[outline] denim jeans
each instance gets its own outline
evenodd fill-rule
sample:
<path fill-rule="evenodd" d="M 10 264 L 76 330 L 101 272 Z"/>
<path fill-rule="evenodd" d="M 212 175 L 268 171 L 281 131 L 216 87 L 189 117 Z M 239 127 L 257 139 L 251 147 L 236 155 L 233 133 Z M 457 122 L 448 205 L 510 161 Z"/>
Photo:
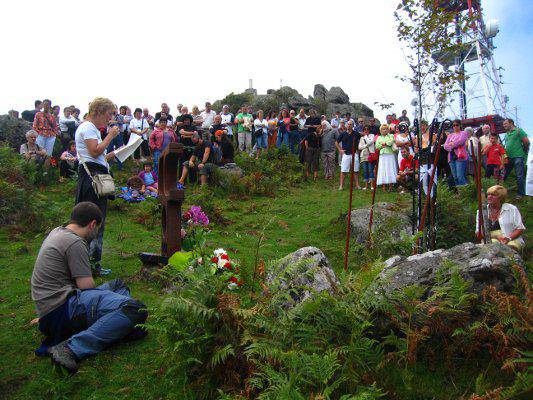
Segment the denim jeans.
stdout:
<path fill-rule="evenodd" d="M 153 156 L 154 172 L 157 176 L 158 174 L 158 169 L 159 159 L 161 155 L 162 151 L 160 150 L 153 150 Z"/>
<path fill-rule="evenodd" d="M 129 290 L 121 280 L 117 279 L 106 283 L 94 289 L 78 290 L 68 299 L 68 313 L 71 321 L 79 321 L 86 329 L 74 335 L 66 343 L 78 359 L 80 358 L 101 352 L 105 348 L 128 335 L 137 324 L 144 323 L 147 317 L 145 306 L 142 302 L 132 299 Z"/>
<path fill-rule="evenodd" d="M 374 175 L 374 171 L 375 163 L 371 163 L 367 161 L 363 161 L 362 163 L 361 161 L 361 166 L 363 174 L 364 180 L 368 182 L 370 180 L 374 181 L 373 180 L 375 179 Z"/>
<path fill-rule="evenodd" d="M 36 139 L 36 143 L 37 145 L 45 150 L 48 156 L 52 156 L 54 145 L 56 138 L 55 136 L 50 137 L 46 137 L 41 135 L 38 135 Z"/>
<path fill-rule="evenodd" d="M 466 177 L 467 160 L 461 160 L 453 160 L 449 163 L 454 180 L 456 186 L 463 186 L 468 184 Z"/>
<path fill-rule="evenodd" d="M 517 181 L 517 194 L 521 196 L 525 196 L 525 178 L 526 174 L 525 167 L 524 158 L 520 157 L 514 158 L 509 158 L 505 168 L 505 181 L 510 173 L 513 168 L 514 168 Z"/>
<path fill-rule="evenodd" d="M 289 148 L 289 134 L 290 133 L 286 132 L 281 133 L 279 130 L 278 132 L 277 140 L 276 145 L 276 147 L 279 148 L 283 145 Z"/>
<path fill-rule="evenodd" d="M 298 131 L 290 131 L 288 134 L 290 152 L 293 154 L 297 154 L 298 152 L 297 146 L 300 140 L 300 135 Z"/>
<path fill-rule="evenodd" d="M 256 138 L 256 147 L 259 149 L 267 149 L 268 145 L 268 133 L 264 132 L 263 131 L 262 135 L 258 135 L 254 138 Z"/>
<path fill-rule="evenodd" d="M 109 144 L 107 149 L 107 153 L 109 153 L 118 148 L 124 145 L 123 137 L 123 133 L 119 133 Z M 119 170 L 122 170 L 122 162 L 121 162 L 117 159 L 116 159 L 118 166 Z"/>

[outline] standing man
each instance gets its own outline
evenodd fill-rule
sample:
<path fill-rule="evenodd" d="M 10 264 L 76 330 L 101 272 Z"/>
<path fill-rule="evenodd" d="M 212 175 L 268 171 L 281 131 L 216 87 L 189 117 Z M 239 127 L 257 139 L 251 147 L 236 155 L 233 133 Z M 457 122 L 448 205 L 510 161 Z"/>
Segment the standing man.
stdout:
<path fill-rule="evenodd" d="M 54 363 L 74 374 L 78 369 L 78 359 L 99 353 L 107 347 L 128 336 L 132 339 L 144 337 L 146 333 L 135 326 L 144 323 L 147 317 L 146 306 L 141 302 L 132 298 L 128 289 L 120 279 L 116 279 L 97 287 L 92 276 L 87 244 L 97 237 L 104 216 L 98 206 L 90 202 L 82 202 L 73 207 L 68 225 L 53 229 L 43 243 L 37 257 L 31 279 L 31 294 L 39 316 L 39 330 L 46 336 L 36 353 L 40 355 L 50 355 Z"/>
<path fill-rule="evenodd" d="M 339 190 L 343 190 L 344 184 L 345 174 L 350 172 L 350 170 L 352 159 L 352 149 L 354 149 L 354 162 L 353 169 L 355 177 L 356 189 L 360 189 L 359 178 L 359 157 L 357 151 L 361 135 L 354 131 L 354 127 L 353 120 L 347 123 L 347 129 L 345 132 L 341 133 L 336 142 L 336 146 L 341 156 L 341 169 Z"/>
<path fill-rule="evenodd" d="M 378 134 L 379 136 L 379 128 L 380 127 L 376 126 L 376 121 L 373 117 L 369 119 L 369 133 L 373 135 L 375 136 L 373 137 L 377 137 Z"/>
<path fill-rule="evenodd" d="M 338 129 L 341 121 L 340 111 L 336 110 L 335 115 L 331 120 L 331 127 L 334 129 Z"/>
<path fill-rule="evenodd" d="M 242 109 L 243 111 L 236 116 L 235 121 L 237 125 L 238 144 L 240 151 L 246 151 L 249 155 L 252 150 L 252 126 L 253 122 L 252 107 L 243 105 Z"/>
<path fill-rule="evenodd" d="M 217 114 L 215 111 L 211 109 L 211 103 L 206 101 L 205 106 L 205 110 L 200 113 L 200 115 L 202 119 L 201 129 L 202 129 L 204 139 L 208 138 L 210 126 L 214 124 L 214 118 Z"/>
<path fill-rule="evenodd" d="M 235 142 L 235 139 L 233 134 L 234 116 L 230 111 L 228 105 L 223 105 L 221 116 L 221 123 L 225 125 L 226 126 L 227 134 L 228 138 L 233 142 Z"/>
<path fill-rule="evenodd" d="M 162 112 L 166 115 L 167 121 L 167 126 L 173 126 L 174 120 L 171 114 L 170 115 L 170 110 L 167 103 L 162 103 L 161 106 L 161 111 L 156 113 L 155 117 L 154 118 L 156 122 L 155 123 L 157 126 L 157 122 L 161 117 Z"/>
<path fill-rule="evenodd" d="M 507 132 L 505 136 L 505 148 L 508 158 L 508 163 L 506 166 L 504 179 L 505 181 L 514 167 L 518 186 L 516 199 L 519 200 L 525 195 L 525 175 L 526 177 L 525 165 L 529 149 L 529 140 L 527 134 L 520 128 L 516 127 L 513 120 L 509 118 L 506 118 L 503 123 L 504 128 Z"/>
<path fill-rule="evenodd" d="M 34 110 L 26 110 L 21 113 L 21 117 L 28 122 L 33 123 L 36 114 L 41 111 L 43 107 L 42 104 L 43 102 L 39 100 L 35 100 L 34 105 Z"/>
<path fill-rule="evenodd" d="M 33 122 L 33 128 L 38 134 L 36 142 L 38 146 L 46 150 L 47 156 L 51 156 L 53 151 L 55 141 L 59 131 L 58 121 L 56 119 L 51 113 L 51 101 L 48 99 L 44 99 L 42 105 L 44 111 L 35 113 L 35 118 Z"/>
<path fill-rule="evenodd" d="M 141 136 L 143 140 L 140 146 L 135 150 L 134 155 L 134 159 L 138 164 L 138 160 L 145 161 L 145 157 L 149 157 L 150 155 L 148 143 L 148 131 L 150 127 L 148 123 L 144 118 L 142 114 L 142 110 L 140 108 L 136 108 L 132 119 L 129 124 L 129 129 L 131 133 L 137 135 Z"/>
<path fill-rule="evenodd" d="M 398 119 L 400 123 L 403 122 L 407 123 L 408 127 L 409 126 L 411 125 L 410 120 L 407 115 L 407 110 L 402 110 L 402 114 Z"/>

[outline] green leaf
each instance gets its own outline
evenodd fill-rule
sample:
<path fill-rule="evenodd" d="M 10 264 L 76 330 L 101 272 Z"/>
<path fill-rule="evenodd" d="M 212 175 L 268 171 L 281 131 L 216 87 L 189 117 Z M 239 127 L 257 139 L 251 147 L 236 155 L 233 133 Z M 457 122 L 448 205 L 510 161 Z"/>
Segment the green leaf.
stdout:
<path fill-rule="evenodd" d="M 192 258 L 193 252 L 180 252 L 178 251 L 171 256 L 168 261 L 168 264 L 175 268 L 176 270 L 181 271 L 182 271 L 189 265 Z"/>

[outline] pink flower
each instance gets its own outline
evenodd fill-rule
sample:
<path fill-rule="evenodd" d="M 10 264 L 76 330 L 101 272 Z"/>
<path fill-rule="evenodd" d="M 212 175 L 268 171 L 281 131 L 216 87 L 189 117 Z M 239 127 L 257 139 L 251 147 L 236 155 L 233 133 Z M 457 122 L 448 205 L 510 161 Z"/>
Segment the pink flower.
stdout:
<path fill-rule="evenodd" d="M 186 233 L 185 229 L 182 228 L 181 231 L 181 238 L 184 238 L 186 235 Z"/>

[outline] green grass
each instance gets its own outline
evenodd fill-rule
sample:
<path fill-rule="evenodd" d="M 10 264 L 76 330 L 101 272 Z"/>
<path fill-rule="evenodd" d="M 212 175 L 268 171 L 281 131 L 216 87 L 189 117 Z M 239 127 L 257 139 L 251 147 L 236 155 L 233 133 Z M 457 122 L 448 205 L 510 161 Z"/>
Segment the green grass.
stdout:
<path fill-rule="evenodd" d="M 6 227 L 0 229 L 0 327 L 0 398 L 42 399 L 57 398 L 74 399 L 179 398 L 172 394 L 180 383 L 164 378 L 156 359 L 159 347 L 153 334 L 141 342 L 113 347 L 99 355 L 82 361 L 79 373 L 73 377 L 63 377 L 57 374 L 47 358 L 38 358 L 32 353 L 42 339 L 37 327 L 28 324 L 36 316 L 30 296 L 30 279 L 35 258 L 46 233 L 13 235 Z M 259 238 L 264 230 L 265 239 L 259 250 L 258 258 L 268 260 L 279 258 L 303 246 L 316 246 L 323 250 L 338 273 L 342 275 L 345 226 L 340 216 L 347 211 L 348 191 L 337 191 L 338 181 L 328 182 L 321 180 L 281 191 L 276 198 L 263 197 L 240 200 L 212 198 L 211 202 L 219 208 L 229 224 L 222 226 L 214 224 L 207 243 L 210 249 L 221 247 L 234 250 L 241 263 L 252 266 L 255 261 Z M 119 204 L 110 208 L 106 225 L 103 264 L 114 271 L 106 280 L 121 276 L 132 289 L 133 295 L 143 301 L 150 307 L 158 305 L 164 296 L 163 288 L 157 283 L 142 279 L 139 274 L 141 266 L 136 253 L 143 251 L 158 252 L 160 245 L 160 227 L 143 225 L 134 221 L 135 211 L 139 204 Z M 442 367 L 437 376 L 446 376 L 453 382 L 459 382 L 456 388 L 440 383 L 424 370 L 419 372 L 427 389 L 421 390 L 428 399 L 434 388 L 434 398 L 453 399 L 472 387 L 476 374 L 472 371 L 466 375 Z M 62 187 L 58 186 L 45 189 L 51 203 L 61 206 L 61 218 L 55 225 L 66 221 L 73 203 L 73 182 Z M 410 197 L 397 194 L 386 194 L 378 190 L 377 201 L 401 202 L 410 207 Z M 371 191 L 354 191 L 354 208 L 370 204 Z M 202 196 L 200 188 L 192 187 L 186 194 L 186 206 L 195 204 L 195 198 Z M 352 250 L 350 260 L 351 269 L 360 265 L 360 256 Z M 526 199 L 525 204 L 526 226 L 531 219 L 531 209 Z"/>

